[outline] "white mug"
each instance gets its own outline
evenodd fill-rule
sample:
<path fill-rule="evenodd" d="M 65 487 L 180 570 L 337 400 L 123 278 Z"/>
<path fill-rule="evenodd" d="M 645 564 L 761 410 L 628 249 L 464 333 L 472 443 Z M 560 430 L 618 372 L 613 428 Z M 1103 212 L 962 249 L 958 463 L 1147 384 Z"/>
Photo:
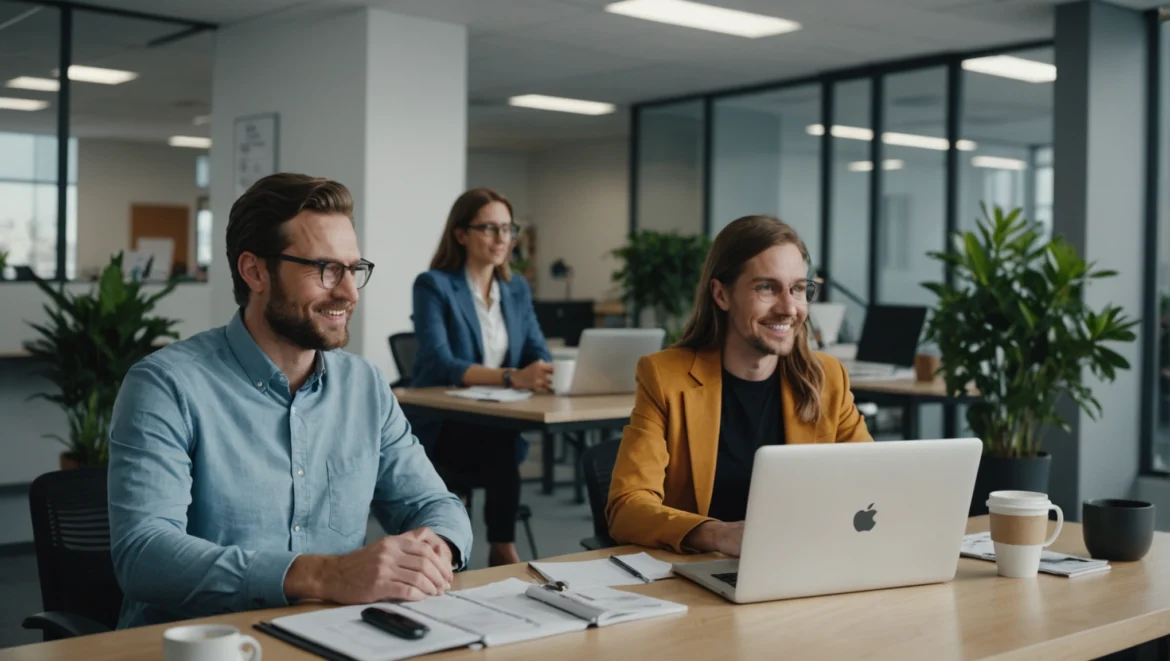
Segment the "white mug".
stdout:
<path fill-rule="evenodd" d="M 189 625 L 170 628 L 164 632 L 164 661 L 261 661 L 262 657 L 261 645 L 252 636 L 241 634 L 237 628 L 229 625 L 208 625 Z M 250 652 L 244 653 L 244 646 L 250 647 Z"/>
<path fill-rule="evenodd" d="M 555 394 L 563 394 L 567 392 L 571 384 L 576 361 L 571 359 L 555 359 L 553 363 L 554 369 L 552 377 L 552 389 Z"/>
<path fill-rule="evenodd" d="M 1051 502 L 1046 494 L 1026 491 L 997 491 L 991 493 L 986 503 L 990 512 L 991 526 L 991 535 L 995 550 L 998 573 L 1002 576 L 1016 578 L 1029 578 L 1037 575 L 1043 549 L 1055 542 L 1063 527 L 1063 513 L 1060 507 Z M 1046 537 L 1049 510 L 1055 510 L 1057 514 L 1057 524 L 1055 530 Z"/>

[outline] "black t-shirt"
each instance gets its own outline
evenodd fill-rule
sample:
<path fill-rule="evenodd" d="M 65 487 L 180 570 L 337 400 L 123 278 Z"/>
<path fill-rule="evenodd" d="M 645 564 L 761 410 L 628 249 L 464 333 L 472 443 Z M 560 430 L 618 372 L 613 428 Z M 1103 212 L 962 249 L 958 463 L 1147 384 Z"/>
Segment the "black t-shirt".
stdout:
<path fill-rule="evenodd" d="M 718 452 L 713 493 L 708 516 L 719 520 L 732 522 L 745 520 L 754 455 L 759 446 L 785 444 L 780 395 L 780 383 L 778 374 L 758 382 L 743 380 L 723 370 L 722 405 Z"/>

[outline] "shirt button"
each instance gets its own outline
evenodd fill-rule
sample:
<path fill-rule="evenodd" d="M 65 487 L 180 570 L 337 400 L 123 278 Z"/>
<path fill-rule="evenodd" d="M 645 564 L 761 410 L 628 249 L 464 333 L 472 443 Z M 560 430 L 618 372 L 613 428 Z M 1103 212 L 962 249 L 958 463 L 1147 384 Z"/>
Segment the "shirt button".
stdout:
<path fill-rule="evenodd" d="M 296 412 L 296 408 L 295 406 L 291 406 L 290 408 L 290 412 L 293 414 L 297 413 Z"/>
<path fill-rule="evenodd" d="M 256 386 L 259 388 L 263 388 L 263 382 L 256 382 Z"/>
<path fill-rule="evenodd" d="M 297 525 L 293 527 L 295 532 L 299 532 L 301 530 L 301 526 Z"/>
<path fill-rule="evenodd" d="M 303 477 L 304 473 L 303 469 L 298 469 L 297 471 L 297 475 L 301 477 Z"/>

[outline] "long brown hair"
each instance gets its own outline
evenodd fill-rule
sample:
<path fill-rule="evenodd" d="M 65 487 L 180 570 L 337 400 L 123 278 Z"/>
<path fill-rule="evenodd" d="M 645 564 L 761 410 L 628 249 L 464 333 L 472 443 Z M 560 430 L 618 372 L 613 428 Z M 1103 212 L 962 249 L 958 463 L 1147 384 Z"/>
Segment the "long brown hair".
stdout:
<path fill-rule="evenodd" d="M 696 291 L 693 315 L 683 331 L 682 337 L 676 346 L 696 350 L 722 348 L 728 324 L 727 313 L 718 306 L 711 291 L 711 284 L 714 279 L 729 287 L 734 285 L 748 261 L 771 247 L 790 244 L 797 246 L 806 264 L 810 262 L 808 249 L 792 227 L 772 216 L 746 216 L 733 221 L 717 235 L 707 256 Z M 792 390 L 798 416 L 803 422 L 812 423 L 822 416 L 822 389 L 824 382 L 824 369 L 809 345 L 807 323 L 797 327 L 793 352 L 780 359 L 779 367 L 782 378 Z"/>
<path fill-rule="evenodd" d="M 484 207 L 493 202 L 498 202 L 506 206 L 510 217 L 513 217 L 513 209 L 509 200 L 500 192 L 487 188 L 476 188 L 464 192 L 454 203 L 449 213 L 442 238 L 430 265 L 431 269 L 439 269 L 451 271 L 463 268 L 467 261 L 467 249 L 457 241 L 455 234 L 457 228 L 466 230 Z M 511 280 L 510 264 L 506 261 L 495 268 L 495 275 L 506 282 Z"/>

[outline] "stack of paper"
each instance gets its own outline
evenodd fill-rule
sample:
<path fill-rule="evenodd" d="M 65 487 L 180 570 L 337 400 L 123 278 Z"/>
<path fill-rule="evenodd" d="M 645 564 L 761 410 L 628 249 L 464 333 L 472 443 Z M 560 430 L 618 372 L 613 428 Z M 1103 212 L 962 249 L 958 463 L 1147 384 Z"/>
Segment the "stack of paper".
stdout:
<path fill-rule="evenodd" d="M 530 562 L 529 566 L 545 580 L 552 583 L 560 581 L 568 585 L 570 589 L 633 585 L 644 584 L 644 581 L 618 564 L 606 559 L 572 562 Z M 635 554 L 621 555 L 620 560 L 650 581 L 665 579 L 673 576 L 671 564 L 657 560 L 645 552 Z"/>
<path fill-rule="evenodd" d="M 1039 570 L 1041 572 L 1067 577 L 1076 577 L 1106 571 L 1111 568 L 1108 561 L 1086 558 L 1044 550 L 1041 555 Z M 989 532 L 966 535 L 963 540 L 960 554 L 962 556 L 994 562 L 996 558 L 994 548 Z"/>
<path fill-rule="evenodd" d="M 481 387 L 473 387 L 468 389 L 445 391 L 448 395 L 475 400 L 501 402 L 514 402 L 527 400 L 532 397 L 532 391 L 503 388 Z"/>

